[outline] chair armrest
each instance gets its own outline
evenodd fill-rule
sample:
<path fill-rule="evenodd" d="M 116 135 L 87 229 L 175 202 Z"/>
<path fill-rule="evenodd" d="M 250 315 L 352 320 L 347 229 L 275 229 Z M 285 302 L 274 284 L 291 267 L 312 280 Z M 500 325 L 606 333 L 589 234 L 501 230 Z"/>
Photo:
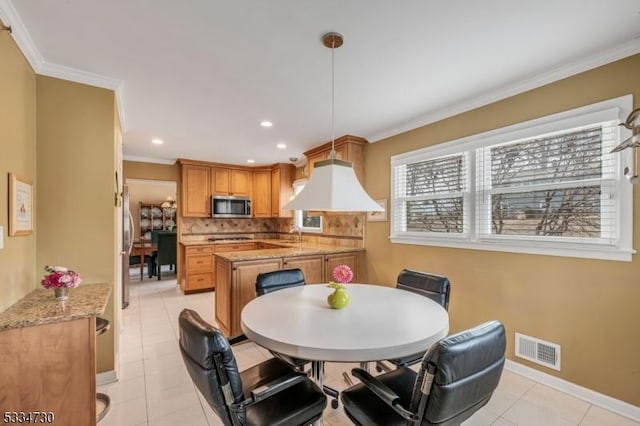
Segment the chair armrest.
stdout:
<path fill-rule="evenodd" d="M 359 379 L 366 387 L 401 416 L 406 419 L 412 421 L 418 420 L 418 417 L 410 411 L 402 407 L 400 397 L 391 389 L 382 382 L 361 368 L 355 368 L 351 370 L 352 375 Z"/>
<path fill-rule="evenodd" d="M 308 379 L 306 375 L 296 372 L 292 372 L 284 376 L 278 378 L 254 389 L 251 392 L 251 397 L 254 403 L 270 397 L 303 381 Z"/>

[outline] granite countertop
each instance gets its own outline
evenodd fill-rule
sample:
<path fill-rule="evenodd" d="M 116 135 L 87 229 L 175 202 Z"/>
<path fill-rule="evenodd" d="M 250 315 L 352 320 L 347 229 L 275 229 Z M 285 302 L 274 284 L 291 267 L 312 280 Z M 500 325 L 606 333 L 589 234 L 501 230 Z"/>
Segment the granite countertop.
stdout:
<path fill-rule="evenodd" d="M 285 247 L 275 248 L 268 248 L 217 253 L 215 255 L 230 261 L 239 261 L 265 259 L 282 257 L 341 253 L 359 251 L 364 251 L 364 248 L 345 247 L 323 244 L 307 244 L 303 242 L 302 247 L 299 247 L 299 243 L 291 240 L 267 239 L 255 239 L 253 240 L 233 240 L 211 241 L 207 240 L 201 241 L 184 241 L 180 243 L 185 247 L 209 245 L 216 245 L 237 244 L 257 242 L 279 245 Z"/>
<path fill-rule="evenodd" d="M 65 302 L 56 301 L 53 289 L 36 289 L 0 314 L 0 331 L 24 327 L 41 325 L 68 321 L 96 316 L 103 314 L 106 307 L 111 290 L 111 285 L 106 283 L 81 285 L 68 291 L 69 298 Z"/>
<path fill-rule="evenodd" d="M 289 248 L 278 248 L 251 250 L 235 251 L 229 252 L 215 253 L 216 256 L 233 262 L 238 261 L 266 259 L 273 258 L 297 256 L 328 254 L 334 254 L 359 251 L 364 251 L 364 248 L 339 247 L 328 245 L 318 245 L 308 246 L 303 243 L 302 247 L 298 247 L 298 243 L 289 243 Z"/>

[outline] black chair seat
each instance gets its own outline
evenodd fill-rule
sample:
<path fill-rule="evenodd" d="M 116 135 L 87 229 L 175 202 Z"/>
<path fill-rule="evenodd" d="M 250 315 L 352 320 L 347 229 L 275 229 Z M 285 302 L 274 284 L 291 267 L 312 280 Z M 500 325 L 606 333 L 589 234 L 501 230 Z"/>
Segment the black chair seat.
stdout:
<path fill-rule="evenodd" d="M 490 321 L 474 328 L 445 338 L 432 346 L 422 359 L 420 371 L 416 373 L 404 366 L 376 377 L 361 369 L 353 369 L 351 373 L 363 382 L 340 393 L 345 413 L 357 425 L 375 426 L 404 425 L 419 425 L 458 426 L 488 402 L 499 382 L 505 360 L 506 340 L 504 326 L 498 321 Z"/>
<path fill-rule="evenodd" d="M 236 361 L 228 341 L 219 330 L 204 321 L 195 311 L 184 309 L 179 316 L 180 336 L 179 340 L 180 350 L 189 373 L 196 386 L 225 425 L 249 425 L 253 426 L 292 425 L 303 425 L 308 424 L 320 418 L 326 404 L 326 398 L 320 389 L 305 375 L 295 371 L 289 364 L 277 358 L 272 358 L 242 372 L 238 371 Z"/>
<path fill-rule="evenodd" d="M 363 425 L 370 425 L 407 426 L 407 421 L 398 415 L 392 408 L 385 404 L 371 404 L 372 400 L 376 400 L 375 394 L 363 384 L 361 383 L 341 392 L 341 398 L 345 407 L 350 407 L 345 412 L 350 419 L 356 424 Z M 413 385 L 416 380 L 416 373 L 409 368 L 401 367 L 378 377 L 382 382 L 396 393 L 401 399 L 401 405 L 407 407 L 410 405 Z"/>
<path fill-rule="evenodd" d="M 326 398 L 313 383 L 307 380 L 282 391 L 262 401 L 248 407 L 246 413 L 247 425 L 258 426 L 303 425 L 323 411 L 326 404 Z M 291 367 L 284 362 L 276 358 L 272 358 L 241 373 L 245 398 L 249 397 L 252 390 L 281 376 L 291 371 Z"/>

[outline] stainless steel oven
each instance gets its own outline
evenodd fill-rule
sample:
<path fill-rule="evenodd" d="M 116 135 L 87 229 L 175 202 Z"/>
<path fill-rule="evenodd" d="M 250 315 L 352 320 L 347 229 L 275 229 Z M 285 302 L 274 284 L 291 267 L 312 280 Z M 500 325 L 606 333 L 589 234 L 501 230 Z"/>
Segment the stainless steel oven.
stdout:
<path fill-rule="evenodd" d="M 251 200 L 249 197 L 225 196 L 214 195 L 211 199 L 211 213 L 213 218 L 249 218 L 252 216 L 251 205 Z"/>

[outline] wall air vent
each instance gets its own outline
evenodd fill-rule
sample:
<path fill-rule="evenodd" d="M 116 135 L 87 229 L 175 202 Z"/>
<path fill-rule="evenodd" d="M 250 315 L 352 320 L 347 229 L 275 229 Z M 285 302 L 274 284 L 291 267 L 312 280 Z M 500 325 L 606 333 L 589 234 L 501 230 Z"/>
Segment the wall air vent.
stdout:
<path fill-rule="evenodd" d="M 524 335 L 516 332 L 515 335 L 515 356 L 519 357 L 544 366 L 560 371 L 561 359 L 561 348 L 559 344 L 549 342 L 536 338 Z"/>

